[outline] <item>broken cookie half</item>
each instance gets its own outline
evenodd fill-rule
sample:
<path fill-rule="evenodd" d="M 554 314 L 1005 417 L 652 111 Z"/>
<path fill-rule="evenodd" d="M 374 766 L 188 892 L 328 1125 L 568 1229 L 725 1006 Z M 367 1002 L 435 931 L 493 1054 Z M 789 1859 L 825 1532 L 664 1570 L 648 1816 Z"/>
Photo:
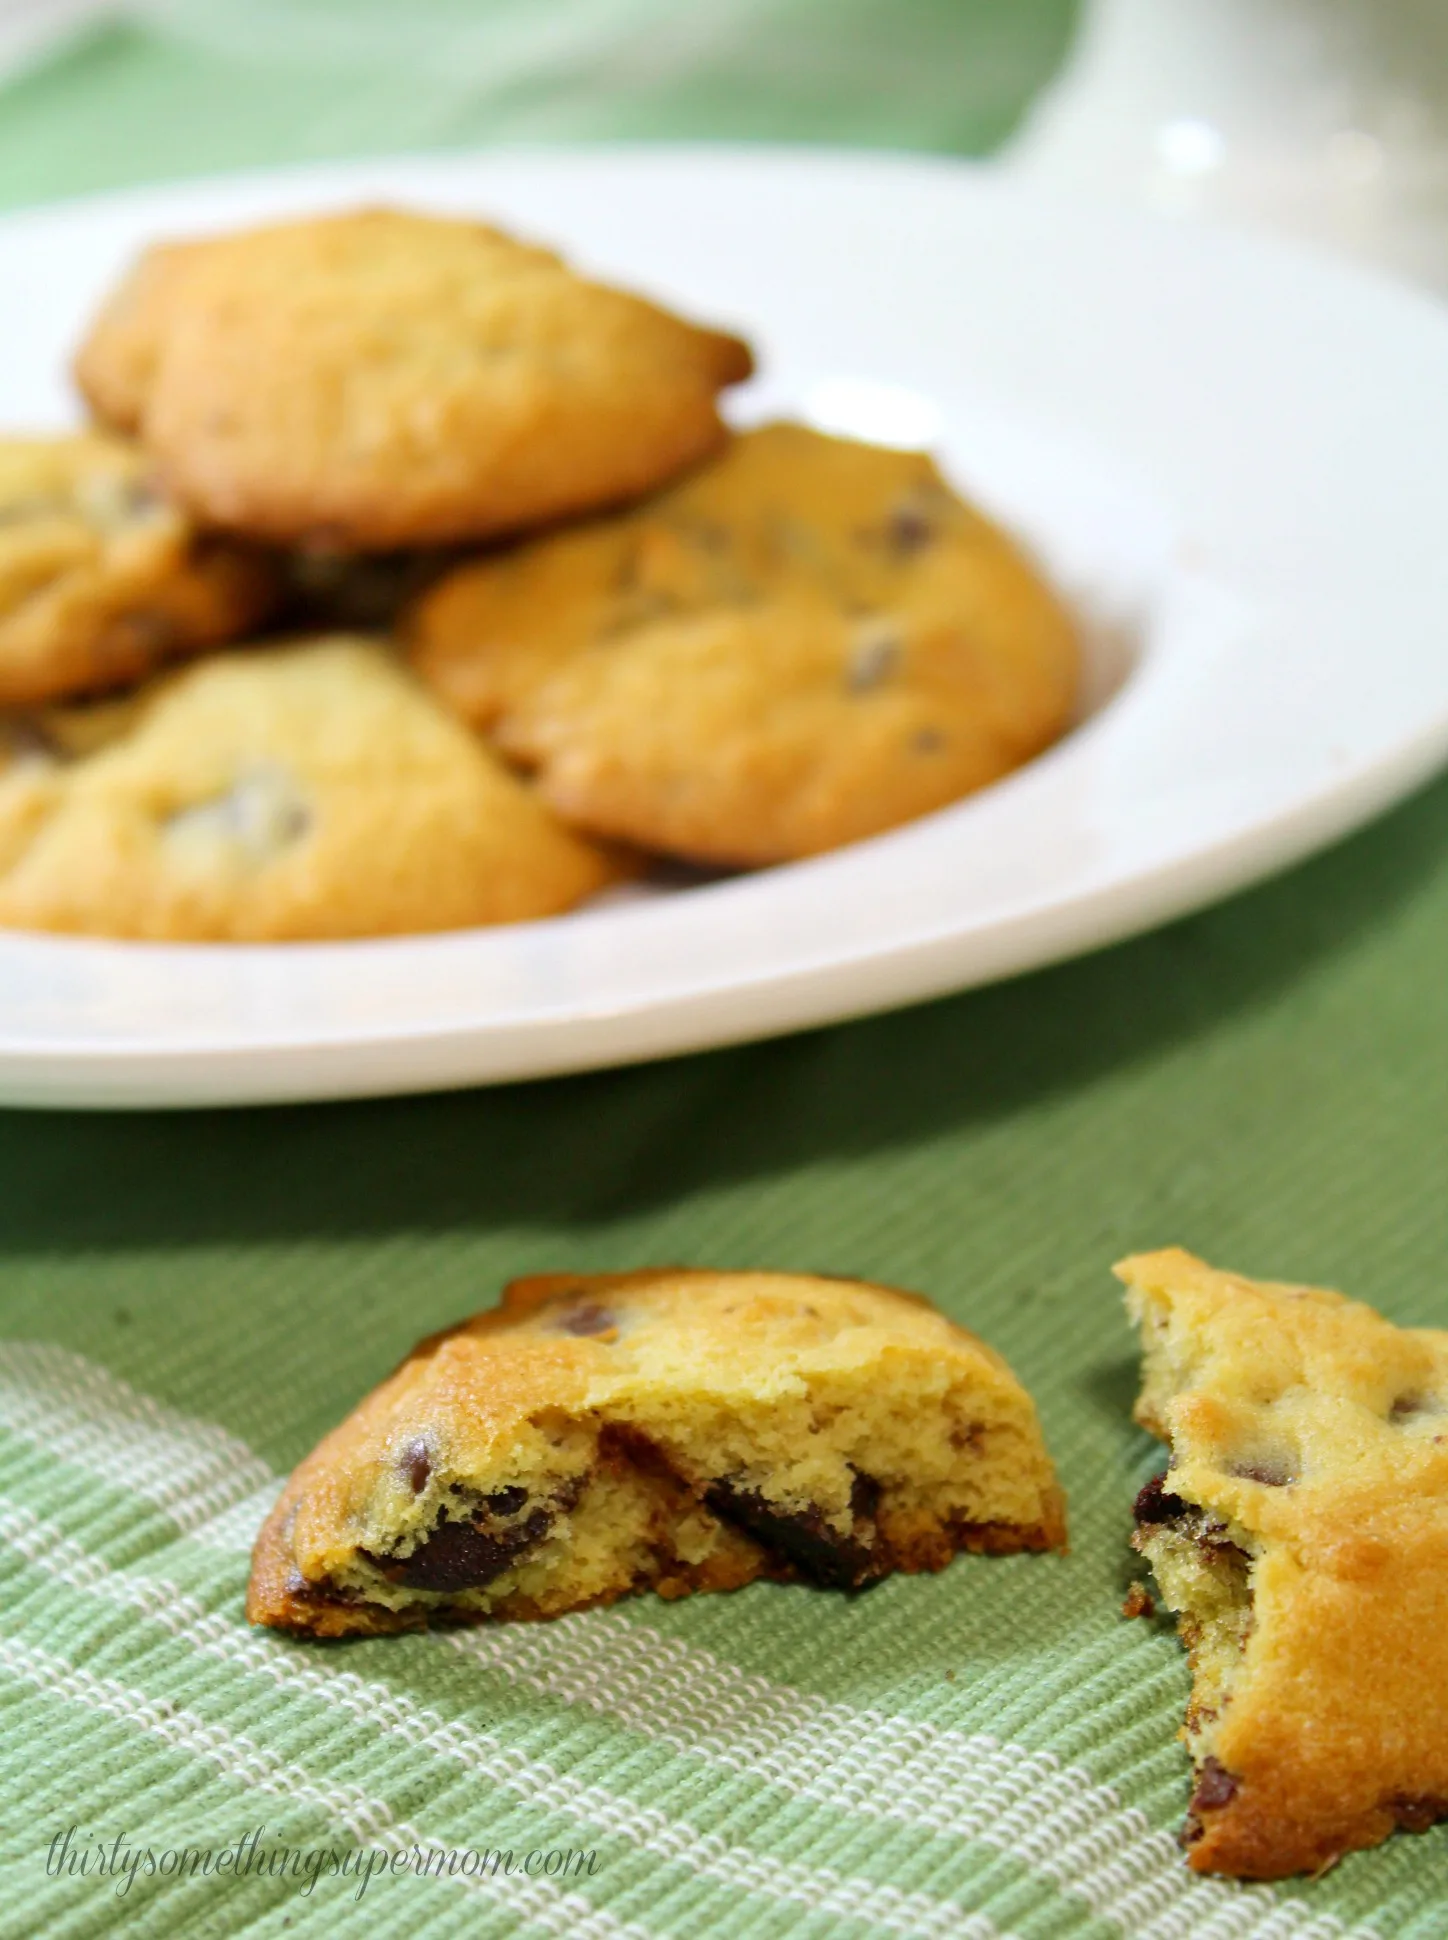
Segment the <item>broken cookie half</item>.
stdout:
<path fill-rule="evenodd" d="M 761 1577 L 856 1589 L 894 1571 L 941 1569 L 957 1551 L 1045 1549 L 1064 1545 L 1064 1506 L 1030 1398 L 998 1354 L 914 1296 L 867 1284 L 806 1276 L 665 1269 L 604 1276 L 548 1276 L 512 1283 L 500 1306 L 428 1340 L 298 1467 L 256 1543 L 248 1601 L 251 1621 L 323 1636 L 394 1631 L 434 1623 L 547 1617 L 649 1588 L 667 1596 L 737 1587 Z"/>
<path fill-rule="evenodd" d="M 1136 1419 L 1171 1446 L 1168 1472 L 1147 1484 L 1137 1499 L 1135 1546 L 1149 1560 L 1188 1651 L 1195 1680 L 1184 1731 L 1196 1776 L 1184 1837 L 1194 1869 L 1264 1879 L 1320 1870 L 1348 1851 L 1378 1843 L 1397 1826 L 1419 1831 L 1448 1813 L 1448 1332 L 1400 1329 L 1339 1293 L 1243 1279 L 1173 1249 L 1127 1260 L 1117 1268 L 1142 1337 L 1144 1372 Z"/>

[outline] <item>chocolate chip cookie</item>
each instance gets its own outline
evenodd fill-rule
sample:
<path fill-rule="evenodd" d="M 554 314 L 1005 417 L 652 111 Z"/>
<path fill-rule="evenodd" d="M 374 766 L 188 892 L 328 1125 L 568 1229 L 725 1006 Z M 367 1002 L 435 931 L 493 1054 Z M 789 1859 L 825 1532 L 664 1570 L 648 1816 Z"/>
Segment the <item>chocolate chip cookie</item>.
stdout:
<path fill-rule="evenodd" d="M 1184 1733 L 1196 1772 L 1185 1837 L 1194 1869 L 1264 1879 L 1320 1870 L 1348 1851 L 1380 1842 L 1398 1825 L 1415 1831 L 1448 1814 L 1448 1332 L 1402 1329 L 1335 1292 L 1242 1279 L 1172 1250 L 1129 1259 L 1117 1268 L 1143 1341 L 1144 1379 L 1136 1419 L 1171 1446 L 1169 1469 L 1139 1493 L 1135 1545 L 1149 1560 L 1189 1652 L 1195 1680 Z"/>
<path fill-rule="evenodd" d="M 463 566 L 424 598 L 405 622 L 415 666 L 442 695 L 536 775 L 542 795 L 575 825 L 688 860 L 728 866 L 772 863 L 829 849 L 932 811 L 1007 773 L 1053 741 L 1069 723 L 1078 681 L 1078 638 L 1065 608 L 1013 541 L 949 489 L 929 457 L 824 436 L 797 425 L 777 424 L 736 438 L 720 458 L 642 508 Z"/>
<path fill-rule="evenodd" d="M 263 941 L 429 931 L 546 916 L 576 904 L 618 873 L 608 857 L 561 826 L 466 727 L 441 708 L 384 647 L 363 640 L 338 638 L 225 652 L 172 674 L 118 703 L 54 708 L 0 720 L 0 926 L 149 939 Z"/>
<path fill-rule="evenodd" d="M 261 620 L 277 594 L 277 572 L 257 551 L 198 535 L 188 518 L 158 495 L 149 477 L 149 462 L 139 448 L 118 438 L 83 436 L 0 439 L 0 706 L 24 705 L 134 681 L 168 658 L 236 637 Z"/>
<path fill-rule="evenodd" d="M 76 359 L 76 376 L 93 409 L 109 421 L 134 427 L 175 497 L 210 525 L 272 539 L 375 551 L 471 540 L 623 501 L 709 455 L 724 438 L 715 395 L 751 373 L 751 353 L 739 339 L 690 324 L 642 298 L 577 277 L 557 256 L 482 224 L 374 208 L 286 223 L 151 253 L 105 307 Z"/>
<path fill-rule="evenodd" d="M 426 1341 L 297 1468 L 257 1541 L 247 1605 L 251 1621 L 322 1636 L 393 1631 L 439 1622 L 546 1617 L 650 1588 L 667 1597 L 739 1586 L 760 1577 L 851 1590 L 893 1572 L 942 1568 L 960 1550 L 1003 1552 L 1063 1545 L 1064 1505 L 1029 1397 L 997 1354 L 917 1297 L 869 1284 L 799 1275 L 665 1269 L 618 1274 L 546 1276 L 512 1283 L 499 1306 Z"/>

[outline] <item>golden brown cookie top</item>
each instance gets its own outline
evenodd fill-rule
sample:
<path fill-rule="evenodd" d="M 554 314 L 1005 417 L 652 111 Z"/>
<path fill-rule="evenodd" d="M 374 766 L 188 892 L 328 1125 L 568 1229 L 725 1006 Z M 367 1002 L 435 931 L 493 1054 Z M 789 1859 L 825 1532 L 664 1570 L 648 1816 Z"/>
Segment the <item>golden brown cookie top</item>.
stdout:
<path fill-rule="evenodd" d="M 208 523 L 270 538 L 379 549 L 479 538 L 619 501 L 649 489 L 715 449 L 723 434 L 714 403 L 718 390 L 750 374 L 751 354 L 740 340 L 691 325 L 646 300 L 576 276 L 556 255 L 479 224 L 377 208 L 265 227 L 150 256 L 106 307 L 76 361 L 77 378 L 96 409 L 137 427 L 173 493 Z"/>
<path fill-rule="evenodd" d="M 1273 1540 L 1295 1540 L 1310 1528 L 1327 1538 L 1346 1533 L 1345 1501 L 1380 1497 L 1380 1507 L 1395 1510 L 1409 1493 L 1448 1530 L 1448 1331 L 1399 1329 L 1368 1307 L 1329 1290 L 1252 1280 L 1214 1270 L 1177 1249 L 1127 1260 L 1116 1270 L 1128 1286 L 1131 1311 L 1143 1329 L 1148 1374 L 1136 1418 L 1173 1445 L 1173 1477 L 1212 1509 Z"/>
<path fill-rule="evenodd" d="M 363 640 L 337 638 L 233 651 L 194 665 L 116 705 L 51 709 L 4 723 L 0 772 L 0 925 L 166 940 L 276 940 L 423 931 L 530 918 L 567 909 L 617 873 L 603 854 L 564 830 L 462 725 L 443 712 L 383 647 Z"/>
<path fill-rule="evenodd" d="M 81 394 L 98 421 L 112 430 L 133 435 L 138 431 L 155 375 L 160 347 L 171 325 L 175 297 L 192 264 L 214 244 L 202 241 L 152 245 L 107 295 L 74 358 L 73 374 Z"/>
<path fill-rule="evenodd" d="M 799 425 L 772 425 L 735 438 L 721 458 L 643 508 L 461 568 L 420 602 L 408 623 L 413 664 L 467 719 L 491 728 L 511 758 L 537 771 L 540 789 L 567 822 L 691 861 L 743 865 L 814 855 L 944 806 L 1034 756 L 1069 723 L 1077 678 L 1077 643 L 1068 613 L 1013 543 L 947 487 L 929 457 L 822 435 Z"/>
<path fill-rule="evenodd" d="M 1020 764 L 1065 729 L 1074 702 L 1079 657 L 1074 626 L 1064 608 L 1010 539 L 950 489 L 929 457 L 828 437 L 798 425 L 777 424 L 735 438 L 720 458 L 640 509 L 464 566 L 425 596 L 406 624 L 418 670 L 468 718 L 492 730 L 512 757 L 537 770 L 543 794 L 577 824 L 695 860 L 729 864 L 777 861 L 830 848 L 938 808 Z"/>
<path fill-rule="evenodd" d="M 419 668 L 467 717 L 484 726 L 533 694 L 542 681 L 588 648 L 621 645 L 659 625 L 710 616 L 744 618 L 767 608 L 820 607 L 867 621 L 924 598 L 957 557 L 959 541 L 994 539 L 994 529 L 949 489 L 929 455 L 831 437 L 799 424 L 780 422 L 734 436 L 716 459 L 640 507 L 462 564 L 419 602 L 408 623 Z M 867 685 L 883 654 L 863 650 L 856 677 Z"/>
<path fill-rule="evenodd" d="M 1400 1328 L 1338 1293 L 1220 1273 L 1176 1249 L 1129 1259 L 1117 1268 L 1142 1335 L 1146 1371 L 1137 1418 L 1172 1446 L 1171 1468 L 1137 1505 L 1148 1554 L 1166 1531 L 1213 1559 L 1241 1556 L 1243 1611 L 1241 1654 L 1212 1660 L 1226 1699 L 1193 1723 L 1200 1776 L 1191 1832 L 1193 1866 L 1264 1877 L 1317 1868 L 1345 1849 L 1373 1843 L 1431 1799 L 1448 1800 L 1448 1332 Z M 1215 1647 L 1206 1610 L 1228 1576 L 1217 1560 L 1216 1571 L 1177 1568 L 1199 1607 L 1186 1611 L 1200 1672 Z"/>
<path fill-rule="evenodd" d="M 866 1283 L 796 1274 L 664 1268 L 617 1274 L 533 1276 L 507 1285 L 501 1304 L 423 1341 L 368 1403 L 368 1428 L 353 1452 L 365 1462 L 386 1463 L 399 1436 L 407 1442 L 440 1397 L 446 1397 L 446 1431 L 460 1440 L 459 1457 L 471 1466 L 483 1461 L 539 1405 L 606 1408 L 623 1395 L 738 1396 L 756 1401 L 790 1391 L 811 1374 L 866 1365 L 889 1347 L 961 1358 L 990 1385 L 1016 1393 L 1019 1385 L 1002 1358 L 979 1338 L 953 1323 L 920 1296 Z"/>
<path fill-rule="evenodd" d="M 134 680 L 166 657 L 232 637 L 263 617 L 276 592 L 276 573 L 268 560 L 232 544 L 200 540 L 189 520 L 156 492 L 145 453 L 129 442 L 101 435 L 0 438 L 0 705 L 27 704 Z"/>

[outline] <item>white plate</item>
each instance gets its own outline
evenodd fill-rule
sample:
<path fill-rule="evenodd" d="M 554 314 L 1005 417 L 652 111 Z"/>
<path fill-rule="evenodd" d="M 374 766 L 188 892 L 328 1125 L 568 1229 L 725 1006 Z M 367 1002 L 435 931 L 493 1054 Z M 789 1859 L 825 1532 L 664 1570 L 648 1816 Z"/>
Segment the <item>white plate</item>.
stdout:
<path fill-rule="evenodd" d="M 0 935 L 0 1102 L 105 1106 L 315 1098 L 478 1083 L 618 1063 L 789 1030 L 977 984 L 1102 944 L 1202 904 L 1329 841 L 1409 790 L 1448 753 L 1448 311 L 1363 273 L 1263 242 L 1048 201 L 964 165 L 803 152 L 654 148 L 381 162 L 169 188 L 18 215 L 0 222 L 0 424 L 64 424 L 73 413 L 59 354 L 120 262 L 150 237 L 373 197 L 489 214 L 563 246 L 584 264 L 753 334 L 767 370 L 740 413 L 788 409 L 863 435 L 935 443 L 948 469 L 1020 529 L 1071 592 L 1093 632 L 1092 710 L 1073 736 L 1003 784 L 910 827 L 809 863 L 519 927 L 384 942 L 272 947 L 160 947 Z"/>

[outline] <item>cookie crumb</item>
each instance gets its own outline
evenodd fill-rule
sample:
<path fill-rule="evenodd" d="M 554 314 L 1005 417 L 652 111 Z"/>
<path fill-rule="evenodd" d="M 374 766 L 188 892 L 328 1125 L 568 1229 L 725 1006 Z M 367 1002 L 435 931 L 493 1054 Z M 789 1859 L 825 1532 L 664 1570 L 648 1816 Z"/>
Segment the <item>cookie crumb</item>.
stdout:
<path fill-rule="evenodd" d="M 1129 1619 L 1138 1618 L 1152 1618 L 1155 1614 L 1155 1602 L 1143 1583 L 1138 1580 L 1133 1580 L 1121 1607 L 1122 1616 Z"/>

